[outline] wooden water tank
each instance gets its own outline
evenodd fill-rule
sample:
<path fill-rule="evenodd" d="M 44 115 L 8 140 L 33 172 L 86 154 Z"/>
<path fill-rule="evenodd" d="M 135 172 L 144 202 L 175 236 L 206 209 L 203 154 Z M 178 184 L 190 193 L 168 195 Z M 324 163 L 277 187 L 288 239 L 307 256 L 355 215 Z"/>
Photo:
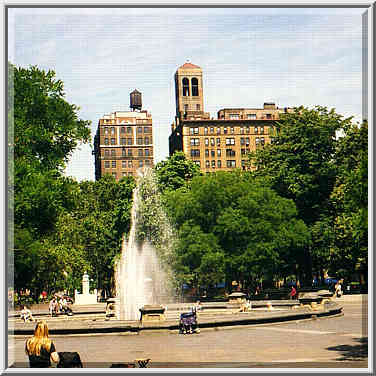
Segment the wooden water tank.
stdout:
<path fill-rule="evenodd" d="M 136 88 L 134 91 L 130 93 L 130 106 L 132 110 L 141 110 L 142 106 L 142 94 Z"/>

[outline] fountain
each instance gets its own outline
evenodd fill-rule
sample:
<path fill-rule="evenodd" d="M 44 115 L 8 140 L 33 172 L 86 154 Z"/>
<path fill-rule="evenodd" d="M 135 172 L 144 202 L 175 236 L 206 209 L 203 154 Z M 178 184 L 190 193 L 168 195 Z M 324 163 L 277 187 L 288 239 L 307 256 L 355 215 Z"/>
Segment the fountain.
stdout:
<path fill-rule="evenodd" d="M 140 310 L 145 306 L 153 306 L 170 302 L 172 298 L 172 288 L 173 276 L 170 268 L 173 252 L 174 234 L 167 217 L 163 210 L 161 203 L 155 176 L 153 170 L 148 168 L 138 170 L 137 185 L 133 193 L 133 204 L 131 214 L 131 228 L 128 238 L 123 240 L 121 257 L 116 266 L 115 272 L 118 303 L 116 313 L 117 318 L 121 320 L 138 320 L 140 316 Z"/>

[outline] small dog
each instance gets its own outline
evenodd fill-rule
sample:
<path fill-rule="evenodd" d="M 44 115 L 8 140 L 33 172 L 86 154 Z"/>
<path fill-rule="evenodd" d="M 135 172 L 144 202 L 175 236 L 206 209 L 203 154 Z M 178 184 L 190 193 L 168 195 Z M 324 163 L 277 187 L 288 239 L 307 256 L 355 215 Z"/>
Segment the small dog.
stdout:
<path fill-rule="evenodd" d="M 57 364 L 57 368 L 83 368 L 83 364 L 82 363 L 79 355 L 78 352 L 58 352 L 59 358 L 59 363 Z"/>

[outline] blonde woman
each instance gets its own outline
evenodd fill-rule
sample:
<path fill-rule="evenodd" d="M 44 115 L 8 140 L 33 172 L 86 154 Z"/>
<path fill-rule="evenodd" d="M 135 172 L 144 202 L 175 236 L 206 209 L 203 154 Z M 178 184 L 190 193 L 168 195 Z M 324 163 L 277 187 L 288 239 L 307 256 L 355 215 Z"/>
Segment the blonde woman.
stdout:
<path fill-rule="evenodd" d="M 56 363 L 60 362 L 59 361 L 59 357 L 56 351 L 54 343 L 48 338 L 48 327 L 46 321 L 39 321 L 36 325 L 34 332 L 34 336 L 30 338 L 26 341 L 25 347 L 25 351 L 29 358 L 29 362 L 30 368 L 47 368 L 51 366 L 51 360 Z"/>

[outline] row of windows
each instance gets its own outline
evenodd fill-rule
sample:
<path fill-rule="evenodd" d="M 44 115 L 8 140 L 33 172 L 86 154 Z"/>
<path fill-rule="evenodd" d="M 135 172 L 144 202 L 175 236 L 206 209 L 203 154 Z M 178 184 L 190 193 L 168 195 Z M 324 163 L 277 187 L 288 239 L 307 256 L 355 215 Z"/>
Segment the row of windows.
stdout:
<path fill-rule="evenodd" d="M 121 167 L 124 168 L 133 168 L 135 162 L 136 165 L 138 161 L 138 167 L 149 166 L 151 165 L 151 160 L 149 159 L 145 159 L 147 160 L 131 161 L 121 161 Z M 107 168 L 116 168 L 117 166 L 117 161 L 105 161 L 104 163 L 104 167 Z"/>
<path fill-rule="evenodd" d="M 215 150 L 211 150 L 205 149 L 205 157 L 209 157 L 209 156 L 213 157 L 218 156 L 216 157 L 220 157 L 222 156 L 222 152 L 221 149 L 217 149 L 215 153 Z M 190 153 L 191 155 L 191 157 L 200 157 L 200 150 L 198 149 L 191 149 Z M 232 149 L 226 149 L 226 157 L 232 157 L 236 156 L 236 151 Z M 245 155 L 248 153 L 250 153 L 250 149 L 241 149 L 241 155 Z"/>
<path fill-rule="evenodd" d="M 200 104 L 196 104 L 194 108 L 194 110 L 198 111 L 202 111 L 201 110 Z M 184 104 L 184 112 L 188 112 L 189 110 L 189 106 L 188 104 Z"/>
<path fill-rule="evenodd" d="M 198 79 L 195 77 L 193 77 L 190 82 L 189 79 L 186 77 L 185 76 L 182 80 L 183 94 L 183 96 L 188 96 L 192 95 L 193 96 L 197 96 L 199 95 L 198 84 Z M 190 83 L 191 82 L 191 86 L 190 88 Z"/>
<path fill-rule="evenodd" d="M 148 126 L 141 127 L 143 126 L 138 126 L 137 129 L 137 133 L 152 133 L 152 128 Z M 132 134 L 133 130 L 134 129 L 130 126 L 126 127 L 122 127 L 120 128 L 120 132 L 124 134 L 125 133 Z M 104 127 L 104 132 L 106 135 L 110 132 L 111 134 L 115 134 L 115 127 Z"/>
<path fill-rule="evenodd" d="M 229 119 L 232 120 L 240 120 L 240 114 L 236 113 L 229 114 Z M 257 114 L 255 113 L 251 113 L 253 114 L 247 114 L 247 119 L 250 120 L 256 120 L 257 118 Z M 273 118 L 272 114 L 268 113 L 267 114 L 263 115 L 265 114 L 262 115 L 261 119 L 267 119 L 269 120 Z"/>
<path fill-rule="evenodd" d="M 132 172 L 122 172 L 121 175 L 123 177 L 128 176 L 132 176 L 135 174 Z M 115 179 L 117 178 L 117 174 L 116 172 L 112 172 L 111 174 Z"/>
<path fill-rule="evenodd" d="M 205 166 L 206 168 L 210 168 L 210 166 L 213 168 L 222 168 L 222 161 L 220 160 L 216 160 L 218 161 L 212 160 L 213 161 L 206 160 L 205 162 Z M 229 168 L 236 168 L 236 161 L 234 160 L 227 160 L 226 163 L 226 167 Z M 201 167 L 201 165 L 200 161 L 194 161 L 194 162 L 197 166 Z M 246 165 L 246 161 L 242 161 L 242 166 L 244 166 Z"/>
<path fill-rule="evenodd" d="M 204 127 L 204 135 L 210 134 L 214 134 L 216 132 L 217 135 L 222 134 L 235 134 L 235 127 Z M 254 126 L 253 129 L 254 134 L 264 134 L 264 126 Z M 239 129 L 240 134 L 248 133 L 249 134 L 251 130 L 251 129 L 251 126 L 241 127 Z M 199 133 L 199 127 L 190 127 L 190 135 L 198 135 Z"/>
<path fill-rule="evenodd" d="M 212 146 L 216 146 L 214 145 L 220 146 L 221 144 L 221 138 L 210 138 L 210 145 Z M 240 145 L 244 145 L 249 146 L 250 144 L 250 138 L 248 137 L 241 137 L 240 140 Z M 200 146 L 200 138 L 191 138 L 190 141 L 190 145 L 193 146 Z M 227 145 L 235 145 L 235 138 L 226 138 L 225 143 Z M 265 143 L 265 139 L 264 137 L 258 138 L 259 137 L 255 138 L 256 145 L 260 144 L 260 142 L 263 146 Z M 209 138 L 205 138 L 204 140 L 205 146 L 209 146 Z"/>
<path fill-rule="evenodd" d="M 143 138 L 137 138 L 137 145 L 148 145 L 152 143 L 152 138 L 150 137 L 145 137 Z M 120 140 L 120 144 L 123 145 L 133 145 L 133 138 L 121 138 Z M 105 138 L 104 140 L 104 144 L 107 145 L 111 144 L 112 145 L 116 145 L 116 139 L 114 138 L 108 139 L 110 138 Z"/>
<path fill-rule="evenodd" d="M 148 156 L 152 155 L 150 149 L 137 149 L 137 155 L 140 156 L 144 156 L 142 155 Z M 136 150 L 132 149 L 127 149 L 123 148 L 122 151 L 121 156 L 133 156 L 133 152 L 136 152 Z M 107 156 L 117 156 L 116 150 L 114 149 L 108 150 L 110 149 L 105 149 L 104 151 L 104 155 Z"/>

